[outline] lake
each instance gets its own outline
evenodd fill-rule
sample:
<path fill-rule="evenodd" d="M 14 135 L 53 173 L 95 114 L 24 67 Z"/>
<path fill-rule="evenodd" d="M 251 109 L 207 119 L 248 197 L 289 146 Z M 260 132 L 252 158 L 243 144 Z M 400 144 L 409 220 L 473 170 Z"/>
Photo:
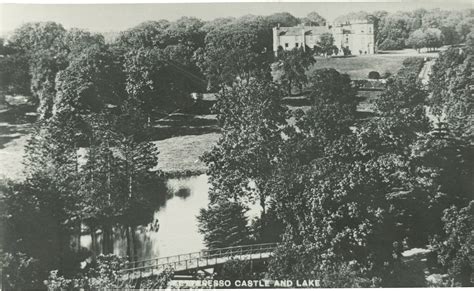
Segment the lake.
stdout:
<path fill-rule="evenodd" d="M 198 230 L 198 222 L 196 217 L 199 213 L 200 209 L 206 207 L 208 203 L 208 194 L 209 188 L 207 175 L 203 175 L 169 179 L 166 183 L 168 191 L 168 198 L 163 205 L 157 207 L 154 213 L 154 218 L 159 224 L 158 230 L 149 226 L 138 226 L 136 232 L 136 254 L 139 260 L 176 255 L 186 253 L 199 251 L 205 248 L 203 241 L 203 237 Z M 114 254 L 121 256 L 126 256 L 127 243 L 124 229 L 117 227 L 114 230 Z M 90 235 L 83 235 L 81 238 L 81 246 L 90 249 L 91 245 L 91 239 Z M 98 237 L 100 247 L 100 234 Z"/>

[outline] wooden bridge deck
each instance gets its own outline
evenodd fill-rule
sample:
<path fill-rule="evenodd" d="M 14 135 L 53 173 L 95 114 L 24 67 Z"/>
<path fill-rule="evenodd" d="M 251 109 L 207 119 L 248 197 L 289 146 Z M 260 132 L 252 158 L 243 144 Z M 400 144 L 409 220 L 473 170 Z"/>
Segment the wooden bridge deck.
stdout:
<path fill-rule="evenodd" d="M 175 272 L 180 272 L 211 268 L 222 264 L 232 259 L 247 260 L 259 260 L 269 258 L 276 247 L 276 243 L 267 243 L 265 244 L 249 245 L 215 249 L 203 250 L 203 251 L 179 255 L 174 256 L 157 258 L 140 261 L 130 262 L 127 268 L 120 271 L 124 280 L 133 280 L 157 275 L 167 268 L 172 268 Z"/>

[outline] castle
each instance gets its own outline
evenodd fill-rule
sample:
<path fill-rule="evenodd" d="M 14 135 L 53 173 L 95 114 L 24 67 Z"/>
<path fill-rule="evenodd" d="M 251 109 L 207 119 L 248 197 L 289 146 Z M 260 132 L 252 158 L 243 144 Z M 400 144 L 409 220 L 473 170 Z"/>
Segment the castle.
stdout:
<path fill-rule="evenodd" d="M 339 50 L 339 54 L 342 54 L 342 48 L 348 48 L 353 55 L 364 54 L 375 54 L 375 49 L 374 45 L 375 41 L 373 24 L 365 20 L 347 22 L 343 24 L 340 23 L 333 26 L 328 25 L 324 26 L 306 26 L 302 25 L 293 27 L 273 27 L 273 49 L 276 55 L 278 50 L 291 50 L 296 47 L 303 47 L 303 49 L 316 47 L 321 35 L 325 33 L 330 33 L 334 38 L 334 44 Z"/>

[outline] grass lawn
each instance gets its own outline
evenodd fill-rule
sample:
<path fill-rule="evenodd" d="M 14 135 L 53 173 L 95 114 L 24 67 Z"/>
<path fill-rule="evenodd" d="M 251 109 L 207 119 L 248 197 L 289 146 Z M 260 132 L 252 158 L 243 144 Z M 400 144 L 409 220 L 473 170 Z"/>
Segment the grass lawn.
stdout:
<path fill-rule="evenodd" d="M 163 171 L 168 175 L 179 175 L 186 172 L 196 174 L 206 172 L 206 165 L 198 159 L 203 153 L 212 149 L 212 146 L 216 144 L 220 136 L 220 133 L 206 133 L 208 134 L 179 136 L 153 142 L 157 145 L 159 152 L 158 168 Z"/>
<path fill-rule="evenodd" d="M 206 166 L 198 159 L 203 153 L 210 150 L 214 144 L 218 141 L 220 134 L 216 132 L 209 132 L 208 127 L 216 127 L 216 115 L 173 115 L 168 120 L 163 120 L 161 125 L 177 136 L 153 141 L 157 145 L 160 151 L 158 168 L 170 176 L 191 173 L 196 174 L 206 172 Z M 19 123 L 15 122 L 10 110 L 4 108 L 0 110 L 0 178 L 7 178 L 16 180 L 24 178 L 22 172 L 24 167 L 22 161 L 29 132 L 32 124 L 27 122 L 23 122 Z M 204 132 L 204 134 L 191 134 L 195 132 L 198 133 Z"/>
<path fill-rule="evenodd" d="M 407 54 L 401 54 L 397 55 L 393 54 L 387 55 L 381 55 L 367 55 L 342 58 L 326 58 L 318 57 L 315 64 L 308 70 L 309 74 L 314 70 L 324 68 L 333 68 L 343 73 L 347 73 L 352 79 L 367 79 L 368 73 L 371 71 L 378 71 L 382 76 L 385 72 L 389 72 L 394 75 L 401 67 L 404 60 L 411 56 Z"/>
<path fill-rule="evenodd" d="M 25 115 L 26 111 L 23 111 L 27 108 L 15 109 L 8 108 L 6 105 L 0 105 L 0 178 L 17 179 L 22 179 L 24 166 L 23 166 L 22 162 L 25 146 L 29 137 L 29 133 L 32 125 L 26 119 Z"/>
<path fill-rule="evenodd" d="M 6 178 L 15 180 L 23 178 L 23 171 L 24 167 L 22 161 L 26 144 L 29 137 L 27 133 L 29 125 L 13 125 L 4 123 L 0 123 L 0 178 Z"/>

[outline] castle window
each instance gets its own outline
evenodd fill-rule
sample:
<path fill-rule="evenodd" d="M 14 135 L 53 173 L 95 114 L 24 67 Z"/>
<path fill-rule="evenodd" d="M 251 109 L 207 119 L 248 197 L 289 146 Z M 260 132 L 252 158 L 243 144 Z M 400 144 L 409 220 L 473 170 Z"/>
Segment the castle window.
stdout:
<path fill-rule="evenodd" d="M 288 48 L 289 44 L 287 43 L 285 43 L 285 48 Z"/>
<path fill-rule="evenodd" d="M 296 47 L 299 47 L 299 43 L 296 43 Z"/>

